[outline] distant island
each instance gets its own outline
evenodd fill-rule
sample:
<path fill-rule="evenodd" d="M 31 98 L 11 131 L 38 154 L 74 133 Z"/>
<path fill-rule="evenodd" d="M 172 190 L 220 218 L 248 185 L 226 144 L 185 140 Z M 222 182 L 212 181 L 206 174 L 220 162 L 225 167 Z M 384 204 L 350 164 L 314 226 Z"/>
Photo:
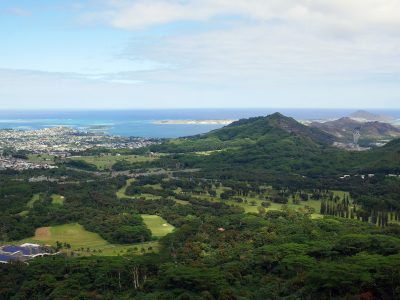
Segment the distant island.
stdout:
<path fill-rule="evenodd" d="M 217 119 L 215 120 L 165 120 L 155 121 L 154 124 L 161 124 L 180 125 L 192 125 L 190 124 L 199 125 L 228 125 L 232 123 L 237 120 L 223 119 Z"/>

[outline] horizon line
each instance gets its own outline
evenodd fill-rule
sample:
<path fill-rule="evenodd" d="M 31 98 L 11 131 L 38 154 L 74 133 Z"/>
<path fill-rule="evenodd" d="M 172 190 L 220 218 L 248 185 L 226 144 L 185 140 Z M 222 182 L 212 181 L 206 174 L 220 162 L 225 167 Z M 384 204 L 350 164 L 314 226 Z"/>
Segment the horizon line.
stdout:
<path fill-rule="evenodd" d="M 131 111 L 136 110 L 140 111 L 163 110 L 234 110 L 252 110 L 257 109 L 280 110 L 284 110 L 288 109 L 293 110 L 389 110 L 391 109 L 400 110 L 400 107 L 165 107 L 143 108 L 128 107 L 110 108 L 103 107 L 97 108 L 83 107 L 57 108 L 45 107 L 47 108 L 34 107 L 30 108 L 0 108 L 0 112 L 7 111 L 70 111 L 118 111 L 129 110 Z"/>

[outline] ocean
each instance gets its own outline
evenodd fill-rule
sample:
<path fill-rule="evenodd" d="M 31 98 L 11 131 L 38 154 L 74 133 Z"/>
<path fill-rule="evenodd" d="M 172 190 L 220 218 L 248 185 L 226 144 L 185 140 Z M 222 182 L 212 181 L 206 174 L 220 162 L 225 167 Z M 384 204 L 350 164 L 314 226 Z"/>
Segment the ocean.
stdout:
<path fill-rule="evenodd" d="M 173 138 L 204 133 L 224 126 L 216 124 L 158 124 L 157 122 L 165 120 L 227 120 L 269 115 L 277 111 L 298 120 L 322 120 L 339 118 L 350 114 L 356 110 L 352 109 L 276 109 L 261 108 L 257 109 L 168 109 L 146 110 L 95 110 L 91 111 L 85 110 L 80 111 L 76 110 L 63 111 L 39 110 L 0 111 L 0 128 L 27 130 L 61 126 L 65 126 L 87 131 L 97 131 L 113 135 L 155 138 Z M 390 115 L 400 120 L 400 110 L 375 110 L 367 110 L 372 113 Z"/>

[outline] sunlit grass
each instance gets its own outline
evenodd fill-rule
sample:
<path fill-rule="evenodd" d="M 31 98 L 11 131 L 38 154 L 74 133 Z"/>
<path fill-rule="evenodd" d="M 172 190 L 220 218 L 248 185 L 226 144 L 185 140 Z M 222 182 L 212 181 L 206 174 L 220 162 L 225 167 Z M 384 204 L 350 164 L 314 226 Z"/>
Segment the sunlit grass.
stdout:
<path fill-rule="evenodd" d="M 174 230 L 175 227 L 167 223 L 167 221 L 161 217 L 156 215 L 151 215 L 143 214 L 141 215 L 143 219 L 143 220 L 146 225 L 151 231 L 153 236 L 158 237 L 162 237 L 170 233 Z"/>
<path fill-rule="evenodd" d="M 26 242 L 47 245 L 56 246 L 57 241 L 62 243 L 66 243 L 70 245 L 71 249 L 63 248 L 61 251 L 71 255 L 72 251 L 76 255 L 80 255 L 84 256 L 91 255 L 114 256 L 129 253 L 139 254 L 158 250 L 158 242 L 154 241 L 141 243 L 120 245 L 118 244 L 112 244 L 103 239 L 99 234 L 85 230 L 83 226 L 77 223 L 48 227 L 43 227 L 36 229 L 35 236 L 13 243 L 17 244 L 28 243 Z"/>
<path fill-rule="evenodd" d="M 121 161 L 125 161 L 128 163 L 141 163 L 151 161 L 157 158 L 147 156 L 135 155 L 119 155 L 121 156 L 113 155 L 106 155 L 104 156 L 84 156 L 72 157 L 68 159 L 75 160 L 80 160 L 96 166 L 99 170 L 111 170 L 112 166 L 116 163 Z"/>

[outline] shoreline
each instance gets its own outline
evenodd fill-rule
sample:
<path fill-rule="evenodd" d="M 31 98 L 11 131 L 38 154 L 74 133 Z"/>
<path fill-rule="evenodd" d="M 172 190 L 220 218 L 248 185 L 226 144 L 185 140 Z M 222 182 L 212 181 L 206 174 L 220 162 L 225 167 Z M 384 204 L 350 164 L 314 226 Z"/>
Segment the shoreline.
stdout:
<path fill-rule="evenodd" d="M 225 119 L 219 120 L 220 119 L 216 119 L 214 120 L 164 120 L 154 121 L 153 124 L 159 124 L 166 125 L 164 124 L 171 125 L 228 125 L 238 120 Z"/>

